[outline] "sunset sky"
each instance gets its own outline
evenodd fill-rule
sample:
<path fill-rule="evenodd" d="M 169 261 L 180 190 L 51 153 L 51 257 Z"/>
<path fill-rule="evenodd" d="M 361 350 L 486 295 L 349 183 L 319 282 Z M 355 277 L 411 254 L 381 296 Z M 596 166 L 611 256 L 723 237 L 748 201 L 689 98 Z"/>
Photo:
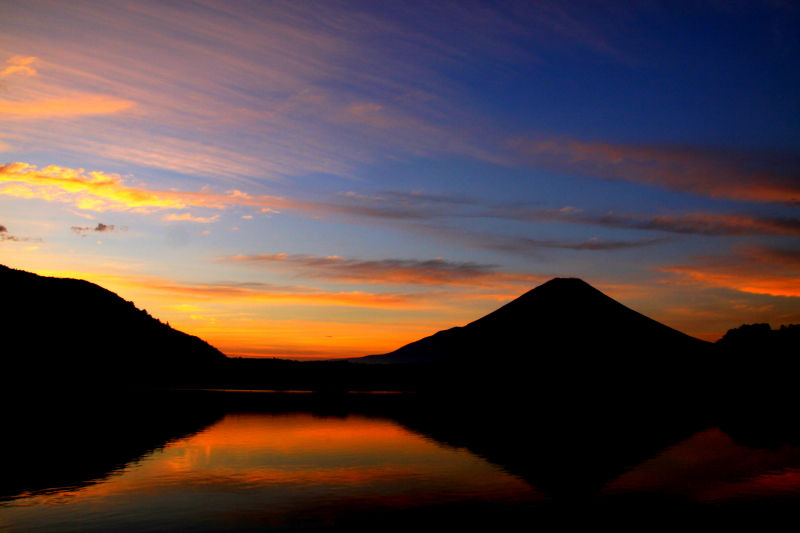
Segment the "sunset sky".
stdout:
<path fill-rule="evenodd" d="M 698 0 L 473 2 L 243 1 L 94 1 L 0 0 L 0 263 L 40 274 L 82 278 L 102 285 L 182 331 L 200 336 L 229 355 L 302 358 L 350 357 L 386 352 L 433 332 L 472 321 L 553 277 L 579 277 L 630 307 L 681 331 L 711 341 L 742 323 L 800 324 L 800 4 L 790 0 Z M 93 317 L 71 317 L 88 331 Z"/>

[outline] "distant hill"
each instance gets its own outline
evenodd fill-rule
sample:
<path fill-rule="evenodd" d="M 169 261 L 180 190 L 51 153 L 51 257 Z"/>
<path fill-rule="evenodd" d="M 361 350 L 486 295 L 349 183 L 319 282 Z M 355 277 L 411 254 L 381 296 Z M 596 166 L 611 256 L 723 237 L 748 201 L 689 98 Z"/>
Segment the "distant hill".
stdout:
<path fill-rule="evenodd" d="M 796 377 L 800 371 L 800 324 L 782 326 L 774 331 L 768 323 L 759 324 L 745 324 L 730 330 L 715 343 L 719 362 L 717 374 L 720 383 L 727 396 L 738 399 L 743 404 L 743 408 L 751 409 L 759 402 L 769 402 L 773 410 L 774 397 L 783 393 L 791 396 L 789 400 L 791 405 L 796 405 L 797 401 L 794 392 L 796 388 Z M 764 412 L 759 412 L 757 417 L 764 418 Z"/>
<path fill-rule="evenodd" d="M 655 356 L 681 358 L 687 354 L 707 350 L 710 344 L 677 331 L 628 308 L 578 278 L 555 278 L 535 288 L 493 312 L 465 326 L 448 329 L 404 346 L 390 353 L 350 359 L 355 362 L 378 363 L 454 362 L 496 364 L 529 364 L 566 367 L 580 364 L 595 367 L 606 367 L 620 362 L 653 361 Z M 669 359 L 662 359 L 663 365 L 670 365 Z"/>
<path fill-rule="evenodd" d="M 745 325 L 729 330 L 723 337 L 716 342 L 717 346 L 727 352 L 739 352 L 762 353 L 766 351 L 784 353 L 789 353 L 794 356 L 800 346 L 800 324 L 781 325 L 778 330 L 772 330 L 770 324 L 764 323 Z"/>
<path fill-rule="evenodd" d="M 223 353 L 199 338 L 179 331 L 160 321 L 114 293 L 88 281 L 65 278 L 46 277 L 0 265 L 0 283 L 3 287 L 2 322 L 5 340 L 1 361 L 6 370 L 4 382 L 11 378 L 17 382 L 37 382 L 40 378 L 48 382 L 95 382 L 105 385 L 111 382 L 129 385 L 157 382 L 160 376 L 191 373 L 227 359 Z"/>

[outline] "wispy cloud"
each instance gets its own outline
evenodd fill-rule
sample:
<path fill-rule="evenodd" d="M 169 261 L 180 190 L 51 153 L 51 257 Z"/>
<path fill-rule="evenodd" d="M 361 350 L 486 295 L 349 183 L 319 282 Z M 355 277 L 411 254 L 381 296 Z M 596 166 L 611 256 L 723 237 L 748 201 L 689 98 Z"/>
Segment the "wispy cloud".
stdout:
<path fill-rule="evenodd" d="M 7 60 L 8 66 L 2 71 L 0 71 L 0 77 L 15 74 L 21 74 L 27 76 L 32 76 L 37 74 L 37 73 L 33 65 L 37 58 L 33 57 L 15 56 Z"/>
<path fill-rule="evenodd" d="M 26 50 L 37 58 L 38 83 L 15 76 L 6 110 L 18 117 L 64 117 L 71 109 L 76 120 L 67 127 L 14 129 L 24 143 L 51 142 L 56 136 L 62 149 L 148 166 L 227 178 L 296 176 L 320 171 L 352 177 L 357 166 L 385 158 L 458 153 L 493 161 L 507 161 L 492 142 L 486 142 L 489 119 L 479 117 L 467 90 L 443 71 L 480 65 L 489 71 L 503 71 L 519 61 L 536 62 L 536 50 L 575 49 L 617 59 L 625 55 L 598 22 L 619 11 L 601 5 L 574 7 L 556 2 L 501 6 L 447 2 L 392 6 L 369 3 L 231 3 L 208 1 L 178 5 L 146 0 L 135 4 L 35 0 L 7 7 L 16 24 L 4 30 L 6 50 Z M 221 164 L 192 165 L 198 146 L 229 153 L 228 161 L 259 160 L 264 164 L 240 164 L 234 177 Z M 13 56 L 6 71 L 33 73 L 31 57 Z M 88 113 L 104 113 L 102 127 L 78 120 Z M 38 13 L 50 13 L 61 22 L 45 31 Z M 94 95 L 95 101 L 66 101 L 70 94 Z M 135 117 L 114 118 L 116 112 L 129 108 Z"/>
<path fill-rule="evenodd" d="M 514 163 L 520 158 L 501 149 L 503 134 L 492 134 L 492 121 L 476 104 L 471 90 L 446 73 L 462 69 L 501 72 L 540 60 L 539 53 L 580 50 L 603 58 L 630 63 L 636 48 L 622 37 L 636 27 L 634 15 L 653 16 L 648 8 L 598 2 L 576 3 L 549 1 L 501 4 L 452 2 L 386 6 L 370 2 L 234 3 L 207 1 L 177 5 L 145 0 L 134 4 L 75 1 L 34 0 L 6 7 L 16 23 L 4 32 L 5 53 L 26 49 L 31 57 L 13 56 L 6 70 L 29 73 L 35 56 L 39 76 L 14 76 L 8 108 L 19 116 L 55 117 L 74 110 L 76 121 L 51 128 L 8 126 L 24 144 L 41 143 L 61 150 L 185 173 L 230 179 L 287 177 L 323 172 L 353 177 L 361 165 L 383 159 L 459 154 L 502 163 Z M 796 191 L 772 184 L 760 190 L 739 186 L 723 187 L 695 178 L 710 171 L 736 176 L 722 157 L 690 154 L 677 162 L 671 150 L 595 143 L 528 139 L 512 143 L 531 163 L 619 179 L 666 182 L 666 186 L 706 194 L 783 201 L 796 199 Z M 60 24 L 44 29 L 38 13 L 50 13 Z M 105 113 L 100 127 L 77 113 Z M 630 161 L 618 165 L 615 154 L 626 149 Z M 78 94 L 95 101 L 71 101 Z M 700 163 L 705 170 L 686 173 Z M 665 167 L 677 167 L 672 177 Z"/>
<path fill-rule="evenodd" d="M 248 206 L 265 213 L 276 213 L 283 209 L 297 211 L 316 216 L 323 215 L 335 215 L 386 220 L 423 220 L 445 215 L 443 211 L 432 213 L 430 209 L 407 205 L 367 205 L 359 203 L 314 202 L 267 195 L 254 196 L 235 189 L 222 194 L 206 189 L 194 192 L 150 189 L 126 185 L 124 179 L 116 174 L 53 166 L 39 168 L 23 163 L 11 163 L 0 166 L 0 183 L 7 183 L 0 193 L 25 198 L 40 198 L 45 200 L 69 203 L 81 209 L 100 211 L 130 211 L 146 213 L 167 209 L 184 209 L 188 207 L 202 207 L 216 209 L 225 209 L 232 206 Z M 185 214 L 168 216 L 170 220 L 192 220 Z"/>
<path fill-rule="evenodd" d="M 364 192 L 350 191 L 336 195 L 347 204 L 361 206 L 361 213 L 375 217 L 414 221 L 450 218 L 492 218 L 530 222 L 545 222 L 664 232 L 668 233 L 716 236 L 773 235 L 800 236 L 800 218 L 729 213 L 713 213 L 701 212 L 677 214 L 653 214 L 591 211 L 571 206 L 556 208 L 548 208 L 526 205 L 507 205 L 461 196 L 453 196 L 391 190 L 387 191 Z"/>
<path fill-rule="evenodd" d="M 134 105 L 134 102 L 107 96 L 97 95 L 87 95 L 83 96 L 25 101 L 0 100 L 0 116 L 19 119 L 82 116 L 115 113 L 129 108 Z"/>
<path fill-rule="evenodd" d="M 4 241 L 19 242 L 42 242 L 42 239 L 20 238 L 10 234 L 6 226 L 0 224 L 0 242 Z"/>
<path fill-rule="evenodd" d="M 800 233 L 800 222 L 793 218 L 703 214 L 650 216 L 639 214 L 593 213 L 570 207 L 557 209 L 497 205 L 466 198 L 410 192 L 386 191 L 373 194 L 361 194 L 351 191 L 335 196 L 334 201 L 307 201 L 267 195 L 253 196 L 238 190 L 230 190 L 223 194 L 206 189 L 194 192 L 156 190 L 130 186 L 118 175 L 52 166 L 40 169 L 22 162 L 0 166 L 0 183 L 5 182 L 0 194 L 69 203 L 80 209 L 98 211 L 127 211 L 150 213 L 161 210 L 180 210 L 194 207 L 225 209 L 235 206 L 249 207 L 264 212 L 294 211 L 309 216 L 336 216 L 365 223 L 399 223 L 400 228 L 460 241 L 472 247 L 522 253 L 553 249 L 608 251 L 662 244 L 670 241 L 670 237 L 655 237 L 632 240 L 598 239 L 570 240 L 501 235 L 455 228 L 441 223 L 442 219 L 475 218 L 496 218 L 532 222 L 551 222 L 658 231 L 681 234 L 730 235 L 796 235 Z M 218 215 L 207 217 L 171 213 L 165 216 L 166 220 L 209 223 L 218 220 Z"/>
<path fill-rule="evenodd" d="M 194 192 L 164 191 L 127 186 L 119 175 L 52 166 L 41 169 L 22 163 L 11 163 L 0 167 L 0 182 L 8 182 L 0 193 L 23 198 L 35 198 L 68 203 L 82 209 L 98 211 L 129 211 L 147 213 L 167 209 L 185 209 L 189 207 L 203 207 L 215 209 L 224 209 L 234 206 L 246 206 L 273 213 L 276 209 L 295 211 L 314 216 L 326 215 L 383 221 L 418 222 L 414 225 L 405 225 L 404 229 L 461 241 L 472 247 L 519 253 L 525 253 L 550 249 L 591 250 L 616 250 L 660 244 L 669 241 L 668 237 L 650 238 L 628 241 L 592 238 L 580 241 L 570 241 L 558 239 L 535 239 L 524 237 L 512 237 L 452 228 L 439 224 L 431 224 L 430 220 L 455 215 L 450 211 L 428 203 L 418 205 L 404 200 L 400 203 L 380 203 L 376 205 L 361 202 L 353 203 L 318 202 L 295 200 L 274 196 L 255 196 L 236 190 L 221 194 L 206 190 Z M 191 220 L 184 215 L 174 215 L 181 220 Z M 485 211 L 481 216 L 499 216 Z"/>
<path fill-rule="evenodd" d="M 765 153 L 753 151 L 713 150 L 694 147 L 618 144 L 602 142 L 588 142 L 563 138 L 516 139 L 509 142 L 510 147 L 520 153 L 524 161 L 531 165 L 560 172 L 590 177 L 622 180 L 660 186 L 671 190 L 718 198 L 757 202 L 775 202 L 794 205 L 800 204 L 800 181 L 797 177 L 800 169 L 800 154 Z"/>
<path fill-rule="evenodd" d="M 519 208 L 493 208 L 481 216 L 533 222 L 550 222 L 653 231 L 691 235 L 724 236 L 773 235 L 800 236 L 800 217 L 773 217 L 739 214 L 692 213 L 676 215 L 652 215 L 636 213 L 600 212 L 592 212 L 573 207 L 568 207 L 557 209 Z"/>
<path fill-rule="evenodd" d="M 668 236 L 630 240 L 618 240 L 597 238 L 579 239 L 547 238 L 533 238 L 510 234 L 492 233 L 437 224 L 409 224 L 405 226 L 406 230 L 430 237 L 436 238 L 468 248 L 490 250 L 533 257 L 539 259 L 544 259 L 543 253 L 548 250 L 568 250 L 577 251 L 608 252 L 666 244 L 674 241 L 674 237 Z"/>
<path fill-rule="evenodd" d="M 311 287 L 289 286 L 252 282 L 184 283 L 158 278 L 119 278 L 116 282 L 134 286 L 140 289 L 175 296 L 191 300 L 219 303 L 232 302 L 255 305 L 294 305 L 339 306 L 396 309 L 419 309 L 436 307 L 437 293 L 373 293 L 357 291 L 343 292 L 330 292 Z"/>
<path fill-rule="evenodd" d="M 221 209 L 234 205 L 246 205 L 259 208 L 272 207 L 302 207 L 303 203 L 297 203 L 278 197 L 263 196 L 255 197 L 234 189 L 223 195 L 206 190 L 195 192 L 163 191 L 127 186 L 119 175 L 53 166 L 40 168 L 22 163 L 11 163 L 0 166 L 0 182 L 5 182 L 6 186 L 0 190 L 0 194 L 26 198 L 35 198 L 68 203 L 81 209 L 100 211 L 130 211 L 146 213 L 164 209 L 182 209 L 191 206 Z"/>
<path fill-rule="evenodd" d="M 280 305 L 325 306 L 336 306 L 390 309 L 432 309 L 441 308 L 450 296 L 460 297 L 440 290 L 432 290 L 421 292 L 395 292 L 329 291 L 318 287 L 298 285 L 287 285 L 259 282 L 226 281 L 206 282 L 183 281 L 159 276 L 130 274 L 123 271 L 107 273 L 96 273 L 81 271 L 55 271 L 37 270 L 40 275 L 85 279 L 99 284 L 123 295 L 133 290 L 142 300 L 152 299 L 153 295 L 160 301 L 165 301 L 195 310 L 192 314 L 198 314 L 195 307 L 208 305 L 219 306 L 233 305 L 236 313 L 242 313 L 244 309 L 250 310 L 254 307 Z M 244 316 L 251 316 L 245 311 Z"/>
<path fill-rule="evenodd" d="M 525 237 L 518 237 L 478 232 L 471 232 L 442 227 L 434 229 L 443 235 L 458 238 L 466 242 L 471 247 L 512 253 L 533 254 L 537 255 L 545 249 L 556 249 L 580 251 L 612 251 L 638 248 L 669 243 L 675 240 L 670 237 L 661 237 L 632 240 L 615 240 L 592 238 L 581 240 L 553 239 L 536 239 Z"/>
<path fill-rule="evenodd" d="M 186 221 L 198 223 L 211 223 L 215 222 L 219 220 L 220 215 L 215 215 L 211 217 L 199 217 L 193 216 L 189 213 L 179 214 L 173 214 L 166 215 L 163 220 L 172 221 Z"/>
<path fill-rule="evenodd" d="M 780 248 L 750 245 L 740 247 L 729 255 L 697 257 L 697 264 L 665 267 L 660 270 L 677 276 L 678 282 L 728 288 L 748 293 L 781 296 L 800 297 L 800 250 L 789 248 Z"/>
<path fill-rule="evenodd" d="M 74 226 L 69 229 L 82 237 L 86 237 L 89 232 L 103 233 L 121 231 L 126 231 L 129 229 L 125 226 L 116 227 L 115 225 L 107 225 L 102 223 L 98 223 L 98 225 L 94 227 L 86 227 Z"/>
<path fill-rule="evenodd" d="M 549 279 L 540 275 L 498 272 L 499 265 L 448 261 L 441 258 L 422 260 L 395 259 L 365 260 L 332 256 L 327 257 L 299 254 L 258 254 L 256 255 L 238 255 L 222 259 L 226 261 L 261 265 L 267 268 L 288 270 L 300 276 L 339 282 L 422 285 L 449 285 L 479 287 L 515 284 L 531 285 L 540 283 Z"/>

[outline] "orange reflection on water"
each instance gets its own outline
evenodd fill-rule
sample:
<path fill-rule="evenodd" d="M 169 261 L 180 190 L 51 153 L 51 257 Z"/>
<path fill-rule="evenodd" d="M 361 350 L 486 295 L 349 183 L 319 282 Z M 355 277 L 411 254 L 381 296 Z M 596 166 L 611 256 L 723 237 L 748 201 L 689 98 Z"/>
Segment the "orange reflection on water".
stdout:
<path fill-rule="evenodd" d="M 152 476 L 162 478 L 170 473 L 182 473 L 181 482 L 184 486 L 209 484 L 248 487 L 260 484 L 287 484 L 306 487 L 318 485 L 371 485 L 387 483 L 397 486 L 424 480 L 424 484 L 452 484 L 454 491 L 464 493 L 474 491 L 481 494 L 498 490 L 510 484 L 517 490 L 529 490 L 524 482 L 503 473 L 499 469 L 466 451 L 443 446 L 409 431 L 394 422 L 358 416 L 338 417 L 319 417 L 304 413 L 283 415 L 229 415 L 211 429 L 170 447 L 159 461 L 146 465 Z"/>
<path fill-rule="evenodd" d="M 401 440 L 417 449 L 423 441 L 400 426 L 385 420 L 358 416 L 336 417 L 324 417 L 303 413 L 277 415 L 247 414 L 228 415 L 210 430 L 201 433 L 190 439 L 192 445 L 205 447 L 268 450 L 290 450 L 295 453 L 318 453 L 331 448 L 356 447 L 396 447 Z"/>
<path fill-rule="evenodd" d="M 129 530 L 140 521 L 158 520 L 176 530 L 191 529 L 201 523 L 212 531 L 240 521 L 271 524 L 313 519 L 324 522 L 374 509 L 403 509 L 432 505 L 475 501 L 503 506 L 538 501 L 542 496 L 523 481 L 466 450 L 446 446 L 415 433 L 390 420 L 354 415 L 343 417 L 317 416 L 307 413 L 281 414 L 230 414 L 203 432 L 172 443 L 100 483 L 48 496 L 34 496 L 17 500 L 0 512 L 0 528 L 35 524 L 45 528 L 63 523 L 78 531 L 115 530 L 121 520 Z"/>
<path fill-rule="evenodd" d="M 601 495 L 614 495 L 634 493 L 656 493 L 682 497 L 694 502 L 711 502 L 735 499 L 755 499 L 800 494 L 800 448 L 784 445 L 774 449 L 750 447 L 738 444 L 728 435 L 718 428 L 712 428 L 701 432 L 665 450 L 656 457 L 644 462 L 610 483 L 601 491 Z"/>

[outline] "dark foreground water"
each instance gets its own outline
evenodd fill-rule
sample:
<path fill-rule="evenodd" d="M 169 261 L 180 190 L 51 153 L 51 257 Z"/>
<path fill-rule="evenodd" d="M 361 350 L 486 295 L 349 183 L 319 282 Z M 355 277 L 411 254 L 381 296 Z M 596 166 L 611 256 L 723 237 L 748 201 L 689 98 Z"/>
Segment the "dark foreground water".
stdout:
<path fill-rule="evenodd" d="M 429 526 L 468 528 L 508 527 L 547 530 L 573 522 L 596 523 L 603 521 L 651 529 L 670 520 L 753 519 L 762 524 L 782 513 L 800 509 L 800 448 L 773 436 L 759 440 L 757 432 L 663 421 L 625 423 L 626 430 L 601 433 L 611 422 L 583 431 L 573 425 L 534 424 L 532 413 L 520 410 L 493 418 L 490 411 L 475 411 L 469 416 L 445 418 L 453 406 L 438 411 L 418 405 L 408 410 L 398 398 L 380 406 L 360 409 L 357 401 L 327 409 L 294 410 L 297 405 L 259 400 L 258 408 L 248 409 L 245 401 L 216 410 L 205 407 L 147 404 L 152 416 L 136 417 L 131 410 L 110 421 L 107 411 L 85 403 L 78 410 L 52 407 L 39 424 L 28 424 L 26 435 L 6 435 L 5 461 L 7 473 L 0 502 L 0 531 L 63 532 L 232 531 L 345 529 L 390 530 Z M 330 403 L 324 399 L 301 402 L 300 407 Z"/>

